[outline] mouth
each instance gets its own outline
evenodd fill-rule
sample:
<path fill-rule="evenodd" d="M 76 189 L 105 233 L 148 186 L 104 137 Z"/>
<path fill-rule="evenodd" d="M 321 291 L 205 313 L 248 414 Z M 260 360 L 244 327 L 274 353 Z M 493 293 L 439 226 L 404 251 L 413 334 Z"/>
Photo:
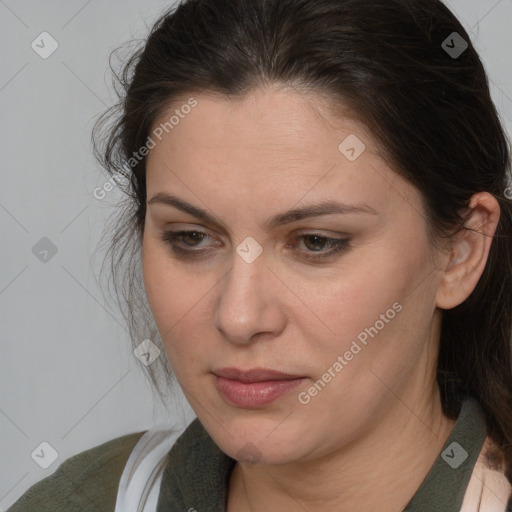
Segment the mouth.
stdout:
<path fill-rule="evenodd" d="M 216 379 L 216 386 L 218 391 L 225 400 L 231 405 L 243 408 L 261 408 L 273 402 L 289 392 L 300 384 L 306 377 L 299 375 L 295 375 L 269 369 L 257 368 L 246 370 L 242 370 L 235 368 L 224 368 L 213 372 Z"/>

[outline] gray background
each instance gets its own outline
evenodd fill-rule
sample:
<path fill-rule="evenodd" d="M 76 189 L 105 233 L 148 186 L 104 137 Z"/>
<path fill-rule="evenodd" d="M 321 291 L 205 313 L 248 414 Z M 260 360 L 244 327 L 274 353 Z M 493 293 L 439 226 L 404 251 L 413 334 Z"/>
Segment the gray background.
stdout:
<path fill-rule="evenodd" d="M 178 392 L 171 417 L 156 403 L 131 348 L 119 314 L 108 314 L 96 278 L 98 267 L 91 260 L 104 225 L 119 195 L 114 189 L 102 201 L 95 198 L 92 191 L 106 182 L 91 154 L 90 133 L 94 120 L 114 100 L 108 68 L 109 52 L 129 39 L 144 38 L 155 18 L 171 3 L 155 0 L 78 0 L 28 1 L 0 0 L 0 37 L 1 47 L 0 86 L 2 185 L 0 189 L 0 314 L 1 324 L 0 387 L 0 511 L 9 507 L 29 486 L 54 472 L 60 463 L 72 455 L 119 436 L 161 424 L 185 427 L 195 415 Z M 512 30 L 512 0 L 452 0 L 447 2 L 470 32 L 489 73 L 494 98 L 509 133 L 512 133 Z M 50 33 L 60 46 L 51 56 L 43 60 L 30 45 L 44 31 Z M 45 470 L 35 463 L 30 454 L 45 440 L 58 452 L 58 458 Z M 57 247 L 57 253 L 46 262 L 39 261 L 31 249 L 45 236 Z"/>

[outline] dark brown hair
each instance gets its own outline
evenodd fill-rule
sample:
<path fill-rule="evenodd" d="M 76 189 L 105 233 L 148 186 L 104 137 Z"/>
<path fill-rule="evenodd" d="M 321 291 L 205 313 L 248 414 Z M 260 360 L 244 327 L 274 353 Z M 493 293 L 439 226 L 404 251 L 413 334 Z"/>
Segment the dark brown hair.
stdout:
<path fill-rule="evenodd" d="M 512 467 L 512 379 L 511 361 L 512 263 L 512 203 L 505 193 L 510 172 L 510 154 L 507 139 L 490 95 L 486 73 L 465 29 L 440 0 L 187 0 L 173 7 L 157 20 L 145 44 L 131 55 L 116 81 L 120 102 L 100 118 L 93 131 L 94 153 L 112 177 L 126 176 L 128 180 L 119 182 L 126 195 L 116 219 L 114 236 L 109 238 L 110 271 L 117 298 L 135 347 L 145 338 L 162 345 L 145 298 L 140 263 L 140 250 L 146 209 L 145 157 L 134 163 L 132 155 L 145 145 L 156 118 L 179 100 L 195 93 L 211 93 L 240 98 L 256 87 L 272 84 L 327 96 L 334 105 L 349 106 L 374 135 L 395 170 L 421 191 L 425 205 L 427 228 L 434 245 L 464 228 L 460 212 L 476 192 L 487 191 L 498 200 L 502 212 L 484 272 L 470 298 L 458 306 L 443 313 L 437 375 L 445 414 L 456 418 L 461 393 L 470 393 L 478 399 L 486 416 L 489 435 L 503 448 L 509 472 Z M 146 369 L 160 396 L 171 382 L 172 371 L 164 356 Z M 459 55 L 452 55 L 443 44 L 456 31 L 470 46 Z M 161 390 L 157 377 L 160 365 L 167 379 Z"/>

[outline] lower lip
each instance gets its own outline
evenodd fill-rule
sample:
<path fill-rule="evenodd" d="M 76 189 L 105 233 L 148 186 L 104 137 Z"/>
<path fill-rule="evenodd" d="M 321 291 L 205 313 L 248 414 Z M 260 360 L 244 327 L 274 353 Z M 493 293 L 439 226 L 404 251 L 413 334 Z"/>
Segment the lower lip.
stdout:
<path fill-rule="evenodd" d="M 288 380 L 273 380 L 248 383 L 216 376 L 216 381 L 217 389 L 227 401 L 233 405 L 240 407 L 262 407 L 271 403 L 298 386 L 304 379 L 300 378 Z"/>

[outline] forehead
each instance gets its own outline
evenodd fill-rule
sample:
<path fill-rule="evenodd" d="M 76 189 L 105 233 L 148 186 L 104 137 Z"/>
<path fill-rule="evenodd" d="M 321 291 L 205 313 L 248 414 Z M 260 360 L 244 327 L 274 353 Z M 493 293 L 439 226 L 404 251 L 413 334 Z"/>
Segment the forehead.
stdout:
<path fill-rule="evenodd" d="M 416 200 L 410 186 L 386 165 L 370 132 L 355 116 L 334 113 L 324 97 L 276 89 L 256 89 L 241 98 L 231 98 L 209 94 L 194 94 L 195 108 L 184 108 L 192 96 L 183 96 L 157 118 L 152 127 L 152 133 L 160 127 L 160 139 L 155 138 L 156 145 L 149 153 L 147 161 L 147 175 L 148 195 L 172 188 L 181 190 L 191 198 L 190 192 L 197 193 L 199 187 L 206 194 L 215 192 L 222 202 L 222 190 L 229 190 L 231 200 L 234 192 L 240 197 L 262 194 L 276 199 L 289 197 L 296 202 L 304 196 L 317 200 L 329 193 L 346 202 L 361 202 L 373 201 L 376 208 L 388 208 L 405 197 L 412 201 Z M 345 141 L 357 152 L 362 152 L 357 159 L 347 158 Z M 394 191 L 399 194 L 387 194 Z"/>
<path fill-rule="evenodd" d="M 367 153 L 375 153 L 376 149 L 371 136 L 362 124 L 347 116 L 341 118 L 330 113 L 325 101 L 320 96 L 273 89 L 255 89 L 241 98 L 237 98 L 208 94 L 195 94 L 193 99 L 197 105 L 192 109 L 185 108 L 191 99 L 184 97 L 175 101 L 154 122 L 152 128 L 156 145 L 149 153 L 147 164 L 149 175 L 153 169 L 154 160 L 165 161 L 176 166 L 180 163 L 195 167 L 209 162 L 211 167 L 237 169 L 242 176 L 245 170 L 258 170 L 258 175 L 275 169 L 283 178 L 287 170 L 293 175 L 293 171 L 308 169 L 312 172 L 326 170 L 340 159 L 339 145 L 347 137 L 355 134 L 364 141 Z"/>
<path fill-rule="evenodd" d="M 348 108 L 342 116 L 334 116 L 325 97 L 311 93 L 301 93 L 288 89 L 271 87 L 267 88 L 255 88 L 241 97 L 207 94 L 195 94 L 194 99 L 198 104 L 192 109 L 185 108 L 191 97 L 182 96 L 162 112 L 154 122 L 152 130 L 164 125 L 173 116 L 178 123 L 161 135 L 172 135 L 171 144 L 183 143 L 204 147 L 242 149 L 241 145 L 265 151 L 275 148 L 297 152 L 305 152 L 315 145 L 322 146 L 332 142 L 337 146 L 336 141 L 341 132 L 359 132 L 372 145 L 371 135 L 365 128 L 363 124 L 355 120 L 355 116 L 349 116 Z M 178 119 L 174 114 L 178 114 L 183 110 Z"/>

